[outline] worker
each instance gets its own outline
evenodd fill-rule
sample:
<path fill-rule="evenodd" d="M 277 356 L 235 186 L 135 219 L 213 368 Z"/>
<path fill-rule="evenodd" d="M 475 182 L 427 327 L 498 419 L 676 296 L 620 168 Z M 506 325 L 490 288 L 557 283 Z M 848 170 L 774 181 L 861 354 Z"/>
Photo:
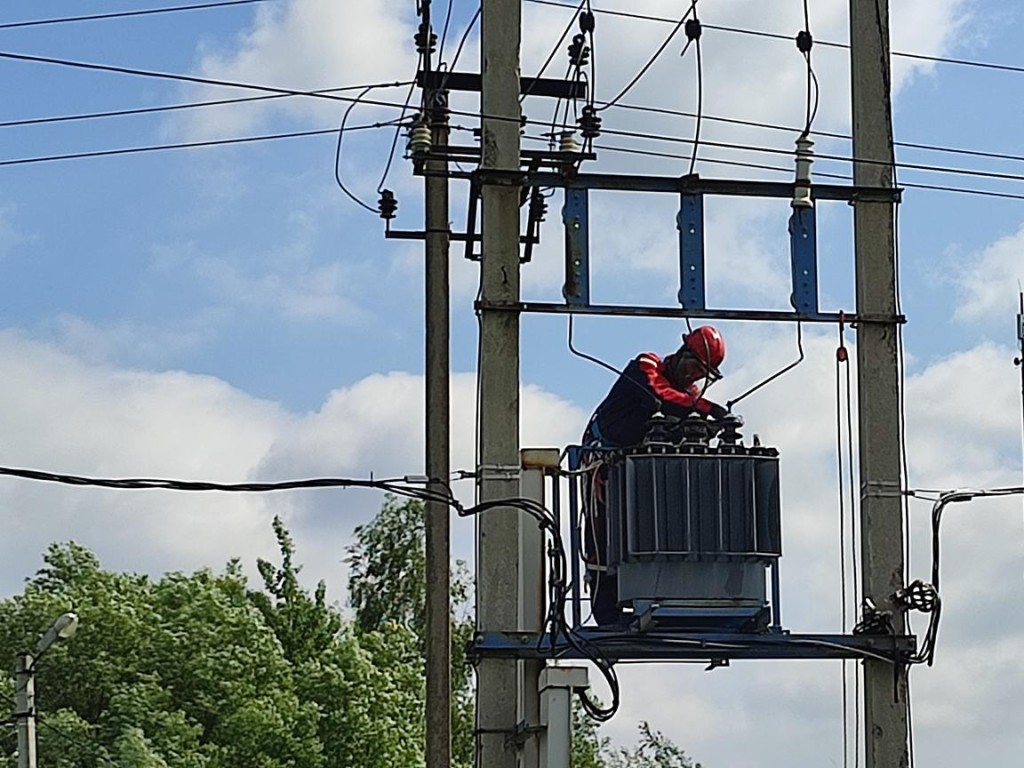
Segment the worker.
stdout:
<path fill-rule="evenodd" d="M 587 510 L 584 553 L 590 573 L 588 578 L 593 615 L 599 625 L 620 624 L 622 615 L 617 604 L 617 584 L 615 576 L 607 572 L 605 473 L 602 466 L 603 449 L 627 448 L 639 445 L 647 434 L 649 421 L 657 413 L 682 419 L 696 412 L 716 420 L 728 415 L 728 409 L 703 397 L 708 385 L 721 378 L 719 367 L 725 358 L 725 342 L 719 331 L 711 326 L 700 326 L 683 335 L 681 347 L 663 360 L 654 353 L 642 353 L 628 364 L 591 417 L 583 437 L 583 448 L 597 449 L 584 452 L 584 462 L 594 467 L 587 476 L 584 498 Z"/>

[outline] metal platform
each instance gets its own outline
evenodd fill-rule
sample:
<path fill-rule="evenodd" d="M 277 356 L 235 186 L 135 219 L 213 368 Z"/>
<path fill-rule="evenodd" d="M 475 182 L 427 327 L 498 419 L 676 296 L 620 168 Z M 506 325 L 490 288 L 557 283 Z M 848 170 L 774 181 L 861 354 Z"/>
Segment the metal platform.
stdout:
<path fill-rule="evenodd" d="M 572 642 L 562 633 L 552 647 L 550 635 L 524 632 L 493 632 L 477 633 L 470 652 L 477 657 L 529 659 L 586 659 L 598 654 L 611 662 L 624 661 L 702 661 L 717 666 L 732 660 L 751 659 L 852 659 L 873 658 L 902 665 L 915 652 L 917 643 L 915 636 L 806 634 L 775 632 L 757 634 L 662 632 L 642 633 L 583 627 L 573 632 Z"/>

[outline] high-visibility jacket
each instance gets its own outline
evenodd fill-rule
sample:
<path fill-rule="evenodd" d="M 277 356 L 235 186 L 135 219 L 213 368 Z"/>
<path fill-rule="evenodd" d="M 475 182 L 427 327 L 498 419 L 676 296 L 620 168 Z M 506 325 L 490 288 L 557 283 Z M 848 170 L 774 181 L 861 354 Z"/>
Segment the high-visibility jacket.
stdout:
<path fill-rule="evenodd" d="M 639 444 L 645 436 L 649 419 L 659 410 L 667 416 L 685 418 L 695 410 L 706 415 L 726 410 L 721 406 L 701 397 L 702 392 L 694 383 L 685 390 L 676 389 L 665 377 L 663 360 L 655 353 L 642 353 L 629 363 L 593 414 L 584 437 L 584 444 L 597 445 L 609 448 L 629 447 Z"/>

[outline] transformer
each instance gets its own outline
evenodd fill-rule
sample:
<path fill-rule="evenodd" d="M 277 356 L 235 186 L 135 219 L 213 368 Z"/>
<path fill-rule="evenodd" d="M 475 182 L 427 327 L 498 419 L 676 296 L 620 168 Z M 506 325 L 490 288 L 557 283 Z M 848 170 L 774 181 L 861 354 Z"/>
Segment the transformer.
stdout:
<path fill-rule="evenodd" d="M 643 630 L 667 625 L 692 630 L 765 631 L 771 614 L 766 585 L 766 569 L 775 567 L 782 552 L 778 450 L 757 445 L 744 447 L 735 428 L 727 429 L 713 445 L 700 426 L 688 420 L 689 433 L 679 445 L 665 439 L 655 430 L 641 446 L 606 456 L 607 486 L 607 567 L 617 580 L 619 605 L 634 615 L 634 626 Z"/>

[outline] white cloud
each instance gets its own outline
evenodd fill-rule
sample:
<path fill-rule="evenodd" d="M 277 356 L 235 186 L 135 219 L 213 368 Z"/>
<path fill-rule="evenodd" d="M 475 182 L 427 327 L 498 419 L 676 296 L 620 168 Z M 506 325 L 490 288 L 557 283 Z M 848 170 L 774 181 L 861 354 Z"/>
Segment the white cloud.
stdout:
<path fill-rule="evenodd" d="M 1000 238 L 991 244 L 975 258 L 967 259 L 966 269 L 961 265 L 956 267 L 960 299 L 955 310 L 955 317 L 960 320 L 975 322 L 1009 316 L 1018 309 L 1017 298 L 1024 273 L 1021 263 L 1021 254 L 1024 247 L 1024 224 L 1015 232 Z"/>
<path fill-rule="evenodd" d="M 415 55 L 412 43 L 411 5 L 395 0 L 370 3 L 338 2 L 334 0 L 290 0 L 260 8 L 251 27 L 228 45 L 209 43 L 199 53 L 197 72 L 201 77 L 306 91 L 411 79 L 415 68 Z M 227 107 L 208 108 L 191 115 L 187 129 L 191 138 L 242 134 L 270 116 L 283 113 L 294 116 L 322 115 L 337 119 L 350 102 L 308 98 L 286 98 Z M 192 91 L 203 98 L 225 98 L 226 89 Z M 396 90 L 371 93 L 369 99 L 400 100 Z M 341 95 L 352 98 L 360 91 L 345 91 Z"/>
<path fill-rule="evenodd" d="M 301 417 L 233 388 L 215 378 L 179 372 L 150 373 L 87 363 L 74 356 L 7 331 L 0 334 L 0 359 L 6 374 L 0 385 L 0 464 L 90 476 L 118 477 L 139 476 L 222 481 L 277 480 L 317 476 L 380 477 L 423 473 L 423 377 L 399 372 L 375 375 L 330 394 L 319 411 Z M 268 520 L 273 513 L 283 514 L 290 523 L 310 579 L 327 578 L 336 599 L 346 584 L 342 556 L 355 524 L 368 520 L 381 501 L 380 492 L 316 491 L 268 496 L 117 491 L 47 485 L 9 479 L 0 482 L 0 505 L 8 534 L 0 544 L 0 589 L 8 593 L 38 566 L 39 556 L 49 541 L 74 539 L 95 549 L 107 567 L 152 572 L 221 565 L 235 555 L 251 566 L 257 556 L 273 556 L 276 551 Z M 582 428 L 583 412 L 537 387 L 526 386 L 521 395 L 523 445 L 561 446 Z M 473 469 L 475 376 L 457 373 L 452 380 L 453 468 Z M 471 525 L 462 524 L 461 557 L 468 556 Z"/>

